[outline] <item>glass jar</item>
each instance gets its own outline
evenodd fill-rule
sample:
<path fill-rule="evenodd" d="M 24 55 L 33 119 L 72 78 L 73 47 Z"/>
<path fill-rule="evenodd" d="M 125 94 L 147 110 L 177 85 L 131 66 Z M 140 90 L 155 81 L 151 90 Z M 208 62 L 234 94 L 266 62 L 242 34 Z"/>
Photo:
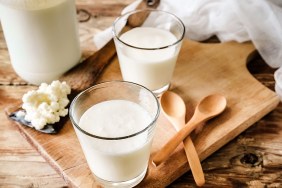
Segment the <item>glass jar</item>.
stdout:
<path fill-rule="evenodd" d="M 49 83 L 54 80 L 58 79 L 61 75 L 74 66 L 79 62 L 81 55 L 80 45 L 78 33 L 78 27 L 76 15 L 75 0 L 0 0 L 0 14 L 2 27 L 7 45 L 12 65 L 16 73 L 27 82 L 38 85 L 43 82 Z"/>

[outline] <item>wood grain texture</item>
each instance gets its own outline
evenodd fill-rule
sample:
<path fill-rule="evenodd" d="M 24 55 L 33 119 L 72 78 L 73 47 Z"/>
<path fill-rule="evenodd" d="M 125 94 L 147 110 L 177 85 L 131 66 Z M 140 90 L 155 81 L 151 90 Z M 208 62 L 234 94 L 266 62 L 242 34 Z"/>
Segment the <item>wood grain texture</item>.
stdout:
<path fill-rule="evenodd" d="M 204 187 L 249 187 L 253 188 L 262 187 L 282 187 L 282 174 L 281 167 L 282 163 L 281 148 L 282 139 L 281 135 L 282 125 L 282 103 L 280 102 L 276 109 L 265 116 L 244 132 L 230 142 L 207 159 L 202 163 L 207 183 L 206 183 Z M 257 79 L 267 87 L 273 90 L 275 82 L 273 76 L 274 69 L 269 68 L 257 52 L 255 52 L 250 60 L 248 64 L 248 69 L 256 79 Z M 189 172 L 182 176 L 169 186 L 170 188 L 179 187 L 183 187 L 188 188 L 195 186 L 186 182 L 193 182 L 192 174 Z"/>
<path fill-rule="evenodd" d="M 282 187 L 282 173 L 281 169 L 282 163 L 281 148 L 282 138 L 281 134 L 282 126 L 282 103 L 276 109 L 258 121 L 246 131 L 242 133 L 222 148 L 206 159 L 202 162 L 207 182 L 204 187 Z M 19 78 L 13 71 L 9 62 L 9 57 L 3 36 L 0 30 L 0 119 L 0 164 L 0 187 L 64 187 L 68 185 L 65 182 L 48 164 L 35 149 L 28 144 L 24 138 L 19 133 L 15 124 L 8 120 L 3 111 L 6 106 L 19 100 L 25 91 L 36 88 L 28 84 Z M 95 5 L 96 10 L 91 12 L 89 21 L 80 22 L 80 36 L 84 57 L 89 57 L 96 49 L 92 41 L 93 36 L 110 26 L 115 17 L 119 15 L 121 9 L 134 0 L 77 0 L 77 5 L 86 7 Z M 261 82 L 266 86 L 273 90 L 274 85 L 273 70 L 266 65 L 261 58 L 257 56 L 248 64 L 252 74 Z M 196 187 L 191 173 L 187 172 L 175 181 L 168 187 Z M 115 74 L 103 73 L 108 79 L 120 79 L 119 70 L 118 66 L 111 66 L 111 70 L 114 70 Z M 87 17 L 86 13 L 81 12 L 81 18 Z M 88 180 L 86 175 L 86 178 L 81 178 L 80 181 Z M 169 132 L 163 135 L 170 136 Z M 174 91 L 178 92 L 177 86 Z M 172 176 L 171 181 L 176 178 Z M 188 111 L 187 119 L 190 116 Z M 188 93 L 191 88 L 187 88 Z M 170 129 L 164 126 L 168 131 Z M 248 154 L 254 154 L 257 158 L 252 155 Z M 212 56 L 216 56 L 215 52 Z M 180 151 L 177 155 L 181 155 Z"/>
<path fill-rule="evenodd" d="M 212 44 L 206 44 L 185 40 L 177 63 L 172 82 L 172 90 L 181 95 L 186 103 L 192 105 L 189 109 L 193 109 L 196 103 L 205 96 L 212 93 L 221 93 L 227 97 L 228 105 L 227 109 L 223 114 L 207 123 L 199 135 L 194 135 L 194 140 L 195 146 L 201 160 L 203 160 L 234 138 L 277 106 L 279 101 L 275 94 L 252 77 L 245 66 L 249 55 L 254 49 L 250 43 L 240 44 L 236 43 Z M 31 129 L 20 126 L 18 126 L 27 139 L 42 155 L 64 178 L 70 185 L 78 187 L 98 186 L 91 174 L 81 150 L 80 146 L 70 121 L 68 121 L 58 135 L 49 135 L 41 134 Z M 138 187 L 160 187 L 167 186 L 183 174 L 189 170 L 186 157 L 182 147 L 179 147 L 170 157 L 168 160 L 156 168 L 150 164 L 147 176 Z M 175 130 L 162 115 L 158 121 L 158 126 L 151 153 L 152 156 L 172 137 L 175 132 Z M 115 57 L 109 65 L 103 72 L 98 81 L 113 80 L 121 79 L 117 58 Z M 242 84 L 242 78 L 245 84 Z"/>
<path fill-rule="evenodd" d="M 31 145 L 27 143 L 25 138 L 22 136 L 18 130 L 18 127 L 13 124 L 7 117 L 4 113 L 4 109 L 10 104 L 18 101 L 19 97 L 25 92 L 31 89 L 31 87 L 21 86 L 5 86 L 1 85 L 0 88 L 0 120 L 1 118 L 0 128 L 0 187 L 51 187 L 64 187 L 68 185 L 65 182 L 54 170 Z"/>

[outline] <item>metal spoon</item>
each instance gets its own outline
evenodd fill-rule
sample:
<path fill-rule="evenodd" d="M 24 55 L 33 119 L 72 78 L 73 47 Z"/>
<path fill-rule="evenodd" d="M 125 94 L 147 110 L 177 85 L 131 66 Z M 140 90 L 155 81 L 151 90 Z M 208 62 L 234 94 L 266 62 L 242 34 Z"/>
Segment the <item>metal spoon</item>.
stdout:
<path fill-rule="evenodd" d="M 168 91 L 164 93 L 163 93 L 160 98 L 160 103 L 164 114 L 167 118 L 172 124 L 177 131 L 178 131 L 185 126 L 185 122 L 186 108 L 185 104 L 183 100 L 180 96 L 175 93 Z M 198 187 L 199 186 L 203 186 L 205 183 L 205 179 L 203 171 L 200 160 L 194 145 L 190 137 L 191 136 L 189 136 L 184 139 L 183 144 L 184 142 L 184 148 L 194 179 Z"/>
<path fill-rule="evenodd" d="M 196 106 L 194 114 L 189 122 L 179 131 L 171 138 L 168 142 L 153 158 L 153 163 L 157 166 L 170 156 L 169 155 L 175 150 L 175 149 L 199 124 L 204 122 L 214 117 L 224 111 L 225 107 L 226 109 L 227 102 L 225 97 L 219 94 L 214 94 L 208 96 L 201 100 L 199 104 Z M 172 100 L 174 99 L 176 104 L 177 100 L 178 99 L 172 98 Z M 174 113 L 180 114 L 179 113 L 179 112 L 174 111 Z"/>

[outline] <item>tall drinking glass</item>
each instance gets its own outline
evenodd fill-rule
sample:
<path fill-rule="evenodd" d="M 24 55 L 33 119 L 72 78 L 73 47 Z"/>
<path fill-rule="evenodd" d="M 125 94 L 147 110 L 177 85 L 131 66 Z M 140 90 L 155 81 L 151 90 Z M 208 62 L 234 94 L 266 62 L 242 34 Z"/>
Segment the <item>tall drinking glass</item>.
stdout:
<path fill-rule="evenodd" d="M 124 80 L 134 82 L 142 85 L 150 89 L 158 96 L 169 88 L 170 83 L 185 32 L 185 27 L 181 20 L 171 13 L 159 10 L 146 9 L 144 10 L 138 10 L 125 14 L 118 18 L 116 20 L 113 24 L 113 34 L 122 76 Z M 142 25 L 138 24 L 133 26 L 130 19 L 134 16 L 134 23 L 142 23 Z M 148 16 L 147 19 L 143 22 L 144 16 Z M 128 24 L 131 27 L 123 27 Z"/>
<path fill-rule="evenodd" d="M 144 177 L 146 173 L 150 154 L 150 150 L 156 125 L 156 121 L 159 115 L 159 103 L 155 96 L 151 91 L 140 85 L 133 83 L 122 81 L 112 81 L 99 84 L 89 88 L 79 94 L 72 102 L 70 108 L 70 117 L 80 143 L 89 166 L 97 181 L 106 187 L 132 187 L 138 184 Z"/>

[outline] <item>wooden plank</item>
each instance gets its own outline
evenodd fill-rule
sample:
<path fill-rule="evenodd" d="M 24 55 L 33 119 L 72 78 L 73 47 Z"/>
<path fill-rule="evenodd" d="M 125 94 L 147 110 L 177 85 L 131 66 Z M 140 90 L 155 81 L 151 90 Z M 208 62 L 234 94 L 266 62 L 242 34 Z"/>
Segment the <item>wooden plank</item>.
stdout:
<path fill-rule="evenodd" d="M 282 161 L 282 157 L 281 153 L 282 149 L 281 141 L 282 127 L 282 103 L 280 103 L 278 107 L 272 112 L 256 123 L 230 143 L 226 145 L 207 159 L 202 164 L 204 171 L 207 184 L 203 187 L 254 187 L 252 188 L 261 187 L 282 187 L 282 173 L 281 169 Z M 176 180 L 169 188 L 184 187 L 193 187 L 194 184 L 189 182 L 193 182 L 192 174 L 188 173 Z"/>
<path fill-rule="evenodd" d="M 253 52 L 254 48 L 251 43 L 239 44 L 234 42 L 219 44 L 206 44 L 189 41 L 184 42 L 177 64 L 172 83 L 172 90 L 180 94 L 184 99 L 191 112 L 198 100 L 208 94 L 215 92 L 219 92 L 225 95 L 228 101 L 228 106 L 226 111 L 217 118 L 209 122 L 204 128 L 201 133 L 197 135 L 193 135 L 195 146 L 202 161 L 234 138 L 277 106 L 278 102 L 278 97 L 270 90 L 264 86 L 251 76 L 246 67 L 247 57 Z M 70 184 L 79 187 L 85 187 L 97 185 L 87 165 L 70 121 L 68 121 L 58 135 L 47 135 L 41 134 L 33 130 L 20 126 L 23 133 L 26 137 L 38 150 L 62 175 Z M 168 185 L 189 170 L 185 155 L 180 146 L 173 155 L 164 163 L 157 168 L 150 165 L 148 173 L 145 179 L 140 185 L 140 187 L 162 187 Z M 153 144 L 152 155 L 162 147 L 175 132 L 172 126 L 170 126 L 166 119 L 161 115 L 158 124 L 157 132 Z M 121 79 L 117 58 L 114 58 L 112 62 L 105 70 L 98 81 L 114 80 Z M 188 114 L 188 118 L 192 114 Z"/>
<path fill-rule="evenodd" d="M 277 108 L 257 122 L 252 126 L 229 143 L 202 162 L 206 180 L 206 183 L 204 187 L 281 187 L 282 183 L 282 173 L 281 169 L 282 161 L 281 151 L 282 133 L 282 103 L 280 102 Z M 250 73 L 264 85 L 270 89 L 274 90 L 275 81 L 273 75 L 275 69 L 270 68 L 263 60 L 256 51 L 249 60 L 247 66 Z M 194 187 L 194 184 L 189 182 L 193 182 L 193 178 L 190 171 L 175 181 L 169 186 L 170 188 L 179 187 Z"/>
<path fill-rule="evenodd" d="M 0 86 L 0 112 L 1 110 L 0 117 L 1 120 L 0 127 L 0 187 L 47 187 L 63 187 L 67 186 L 66 182 L 56 172 L 42 157 L 26 140 L 25 138 L 21 136 L 20 132 L 18 131 L 18 127 L 9 120 L 4 112 L 4 108 L 5 108 L 10 104 L 18 101 L 19 97 L 25 92 L 31 89 L 31 87 L 21 86 Z M 0 69 L 3 70 L 2 67 Z"/>

